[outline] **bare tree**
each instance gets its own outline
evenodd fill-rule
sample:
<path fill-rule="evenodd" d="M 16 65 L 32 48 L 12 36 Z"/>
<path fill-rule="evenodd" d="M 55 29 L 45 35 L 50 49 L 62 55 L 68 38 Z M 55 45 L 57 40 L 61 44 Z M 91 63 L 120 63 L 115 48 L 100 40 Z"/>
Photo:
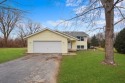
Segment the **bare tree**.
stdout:
<path fill-rule="evenodd" d="M 125 12 L 121 12 L 125 9 L 125 7 L 124 7 L 118 4 L 124 2 L 124 0 L 114 0 L 116 1 L 112 0 L 87 0 L 89 1 L 83 0 L 74 0 L 74 3 L 78 3 L 78 7 L 82 6 L 80 7 L 82 8 L 78 10 L 80 11 L 76 14 L 76 16 L 65 21 L 75 20 L 73 19 L 79 19 L 85 22 L 86 22 L 90 23 L 88 25 L 90 26 L 91 25 L 93 26 L 95 23 L 95 21 L 100 20 L 100 17 L 103 12 L 105 15 L 105 26 L 104 26 L 100 28 L 95 28 L 94 31 L 96 29 L 104 29 L 105 33 L 105 58 L 103 62 L 103 63 L 108 64 L 114 65 L 115 63 L 114 59 L 113 44 L 114 25 L 116 25 L 124 21 L 125 19 L 125 14 L 122 14 Z M 114 22 L 114 17 L 117 15 L 118 16 L 120 20 L 117 20 L 117 22 Z M 114 15 L 114 11 L 120 12 L 117 14 L 116 12 Z M 93 29 L 91 27 L 91 30 L 93 30 Z"/>
<path fill-rule="evenodd" d="M 103 42 L 105 38 L 104 39 L 105 36 L 104 35 L 106 34 L 102 33 L 97 33 L 96 36 L 99 42 L 99 47 L 102 47 L 102 42 Z"/>
<path fill-rule="evenodd" d="M 19 38 L 22 42 L 21 43 L 24 48 L 27 44 L 26 45 L 26 40 L 23 38 L 29 34 L 27 33 L 25 27 L 22 25 L 18 25 L 18 36 Z"/>
<path fill-rule="evenodd" d="M 21 12 L 17 10 L 10 11 L 9 9 L 0 9 L 0 32 L 3 34 L 5 46 L 7 46 L 8 41 L 7 43 L 7 41 L 10 34 L 14 29 L 18 21 L 19 22 L 21 18 Z"/>
<path fill-rule="evenodd" d="M 40 24 L 41 23 L 36 23 L 31 20 L 27 20 L 29 21 L 26 23 L 26 29 L 28 34 L 32 34 L 38 31 L 42 28 Z"/>
<path fill-rule="evenodd" d="M 30 20 L 29 20 L 25 23 L 19 24 L 18 27 L 18 37 L 21 39 L 23 47 L 27 46 L 26 45 L 26 40 L 23 38 L 26 37 L 28 35 L 32 34 L 38 31 L 42 28 L 40 24 L 41 23 L 36 23 Z"/>
<path fill-rule="evenodd" d="M 106 22 L 105 35 L 105 52 L 106 50 L 105 54 L 105 58 L 104 62 L 110 64 L 115 64 L 114 59 L 114 53 L 113 48 L 114 50 L 113 43 L 113 39 L 114 27 L 113 23 L 114 25 L 114 7 L 115 3 L 114 5 L 114 0 L 101 0 L 102 3 L 105 11 L 105 18 Z"/>

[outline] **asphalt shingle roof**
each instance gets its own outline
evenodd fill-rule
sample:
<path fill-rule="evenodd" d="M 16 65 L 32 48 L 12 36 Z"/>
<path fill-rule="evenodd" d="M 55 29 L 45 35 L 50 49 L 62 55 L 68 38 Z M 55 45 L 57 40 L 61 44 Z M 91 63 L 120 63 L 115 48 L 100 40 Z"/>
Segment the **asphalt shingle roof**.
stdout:
<path fill-rule="evenodd" d="M 81 36 L 85 36 L 83 37 L 90 36 L 84 32 L 80 32 L 70 31 L 64 31 L 63 33 L 70 35 L 74 37 Z"/>

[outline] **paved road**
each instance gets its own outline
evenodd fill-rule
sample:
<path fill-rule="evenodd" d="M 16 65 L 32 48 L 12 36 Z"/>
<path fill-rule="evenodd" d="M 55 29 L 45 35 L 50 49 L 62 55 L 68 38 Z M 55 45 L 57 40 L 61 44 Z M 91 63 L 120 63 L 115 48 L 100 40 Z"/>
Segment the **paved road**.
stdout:
<path fill-rule="evenodd" d="M 61 58 L 62 57 L 58 54 L 40 54 L 42 55 L 38 54 L 40 55 L 28 55 L 22 58 L 12 61 L 1 64 L 0 65 L 0 83 L 56 83 L 56 78 L 55 80 L 59 66 L 59 62 Z"/>

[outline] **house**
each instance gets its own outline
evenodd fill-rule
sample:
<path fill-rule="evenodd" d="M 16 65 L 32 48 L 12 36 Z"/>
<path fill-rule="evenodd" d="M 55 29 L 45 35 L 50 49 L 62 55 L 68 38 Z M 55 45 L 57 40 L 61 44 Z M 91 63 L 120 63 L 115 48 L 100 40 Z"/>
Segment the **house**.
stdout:
<path fill-rule="evenodd" d="M 28 53 L 68 53 L 70 51 L 85 50 L 87 49 L 87 37 L 88 35 L 86 33 L 82 32 L 62 32 L 53 30 L 46 28 L 40 31 L 30 35 L 24 38 L 27 38 L 28 42 L 27 40 L 28 46 Z"/>

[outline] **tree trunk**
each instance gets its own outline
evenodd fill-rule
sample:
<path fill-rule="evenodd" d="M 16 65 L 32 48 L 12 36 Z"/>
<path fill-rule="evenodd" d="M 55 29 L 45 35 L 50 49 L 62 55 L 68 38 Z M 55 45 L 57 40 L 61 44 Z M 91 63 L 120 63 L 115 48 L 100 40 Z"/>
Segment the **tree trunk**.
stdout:
<path fill-rule="evenodd" d="M 113 48 L 114 50 L 113 44 L 113 40 L 114 26 L 114 8 L 112 9 L 114 2 L 114 0 L 108 0 L 105 5 L 105 15 L 106 21 L 105 36 L 105 58 L 104 62 L 107 64 L 115 65 L 113 64 L 115 64 L 114 59 L 114 53 Z"/>
<path fill-rule="evenodd" d="M 26 41 L 23 37 L 21 38 L 22 42 L 22 47 L 26 47 Z"/>
<path fill-rule="evenodd" d="M 8 41 L 7 43 L 8 39 L 6 38 L 4 38 L 4 46 L 7 47 L 8 47 Z"/>
<path fill-rule="evenodd" d="M 4 36 L 4 47 L 8 47 L 8 36 L 7 38 L 5 34 Z"/>

